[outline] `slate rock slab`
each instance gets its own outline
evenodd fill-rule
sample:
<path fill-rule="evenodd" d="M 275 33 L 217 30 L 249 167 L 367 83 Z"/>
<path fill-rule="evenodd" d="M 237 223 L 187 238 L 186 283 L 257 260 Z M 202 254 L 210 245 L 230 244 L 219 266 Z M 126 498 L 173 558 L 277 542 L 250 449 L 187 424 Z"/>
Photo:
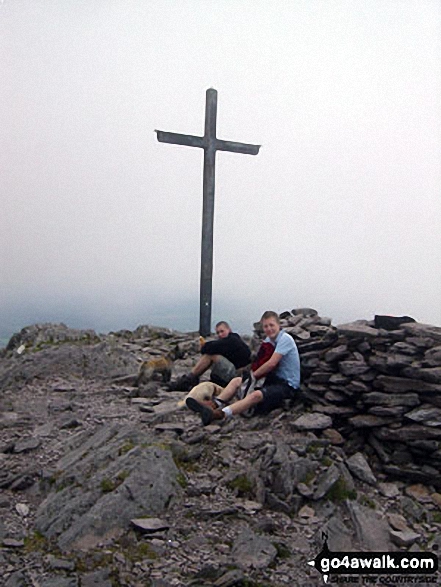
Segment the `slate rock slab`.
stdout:
<path fill-rule="evenodd" d="M 275 546 L 266 538 L 255 534 L 250 530 L 246 530 L 239 535 L 233 545 L 232 552 L 232 559 L 241 569 L 265 569 L 273 562 L 277 554 Z"/>
<path fill-rule="evenodd" d="M 179 494 L 180 487 L 177 481 L 179 471 L 174 463 L 171 451 L 156 446 L 149 437 L 129 427 L 120 429 L 116 426 L 112 428 L 103 427 L 77 449 L 69 453 L 58 462 L 56 480 L 50 493 L 37 511 L 35 529 L 50 539 L 56 539 L 59 547 L 62 551 L 91 548 L 119 536 L 129 528 L 131 519 L 157 515 L 165 510 L 173 498 Z"/>
<path fill-rule="evenodd" d="M 355 321 L 354 322 L 340 325 L 336 326 L 340 335 L 344 335 L 348 337 L 352 337 L 369 338 L 367 339 L 375 338 L 379 336 L 379 331 L 373 327 L 369 326 L 367 322 L 363 320 Z"/>
<path fill-rule="evenodd" d="M 299 430 L 321 430 L 332 427 L 332 418 L 326 414 L 318 413 L 311 413 L 309 414 L 305 414 L 301 416 L 292 423 L 292 428 Z"/>
<path fill-rule="evenodd" d="M 395 549 L 392 546 L 389 535 L 390 530 L 387 521 L 377 513 L 371 509 L 361 505 L 354 501 L 348 501 L 347 505 L 355 530 L 358 541 L 363 550 L 378 552 L 381 551 L 387 552 Z"/>
<path fill-rule="evenodd" d="M 152 533 L 160 531 L 168 530 L 169 524 L 158 518 L 137 518 L 131 520 L 131 524 L 136 528 L 146 533 Z"/>
<path fill-rule="evenodd" d="M 80 378 L 96 380 L 119 376 L 137 374 L 139 367 L 139 363 L 133 354 L 121 347 L 115 347 L 106 342 L 90 345 L 82 345 L 66 343 L 56 347 L 48 348 L 22 356 L 14 356 L 4 361 L 0 366 L 0 385 L 4 387 L 17 388 L 36 379 L 40 380 L 52 377 L 57 377 L 62 373 L 64 378 L 76 380 Z"/>
<path fill-rule="evenodd" d="M 317 487 L 314 493 L 313 498 L 314 500 L 318 500 L 325 496 L 328 491 L 333 487 L 338 480 L 340 476 L 340 471 L 334 464 L 320 475 L 317 482 Z"/>
<path fill-rule="evenodd" d="M 359 479 L 371 485 L 376 485 L 377 481 L 366 459 L 362 453 L 356 453 L 346 460 L 347 465 L 352 474 Z"/>

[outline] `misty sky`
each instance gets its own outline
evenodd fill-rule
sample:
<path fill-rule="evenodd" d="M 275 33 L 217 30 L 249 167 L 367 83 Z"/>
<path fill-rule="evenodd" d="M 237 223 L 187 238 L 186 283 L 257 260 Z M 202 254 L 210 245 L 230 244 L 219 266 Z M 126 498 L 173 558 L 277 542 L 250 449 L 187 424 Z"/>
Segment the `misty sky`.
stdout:
<path fill-rule="evenodd" d="M 150 323 L 195 330 L 198 326 L 203 151 L 158 143 L 153 129 L 203 135 L 206 88 L 218 89 L 218 138 L 263 145 L 258 156 L 217 153 L 213 320 L 228 318 L 239 331 L 248 332 L 264 310 L 312 306 L 336 324 L 381 313 L 412 316 L 422 322 L 441 325 L 441 196 L 441 2 L 433 0 L 0 0 L 0 162 L 1 234 L 0 337 L 36 321 L 64 321 L 71 325 L 108 330 Z"/>

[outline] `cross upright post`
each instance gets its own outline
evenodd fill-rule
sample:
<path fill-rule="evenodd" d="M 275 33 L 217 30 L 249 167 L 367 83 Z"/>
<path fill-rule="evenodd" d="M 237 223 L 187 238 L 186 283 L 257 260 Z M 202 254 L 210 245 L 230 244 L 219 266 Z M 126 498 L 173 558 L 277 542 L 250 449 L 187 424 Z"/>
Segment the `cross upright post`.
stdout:
<path fill-rule="evenodd" d="M 216 151 L 221 150 L 247 154 L 258 155 L 260 145 L 256 145 L 220 140 L 216 138 L 217 103 L 217 90 L 210 88 L 206 92 L 205 129 L 203 137 L 191 135 L 187 135 L 156 130 L 158 141 L 168 143 L 196 147 L 204 149 L 203 192 L 202 232 L 201 247 L 200 309 L 200 324 L 199 331 L 202 336 L 210 335 L 211 327 L 212 287 L 213 261 L 213 235 L 214 213 L 215 179 L 215 167 Z"/>

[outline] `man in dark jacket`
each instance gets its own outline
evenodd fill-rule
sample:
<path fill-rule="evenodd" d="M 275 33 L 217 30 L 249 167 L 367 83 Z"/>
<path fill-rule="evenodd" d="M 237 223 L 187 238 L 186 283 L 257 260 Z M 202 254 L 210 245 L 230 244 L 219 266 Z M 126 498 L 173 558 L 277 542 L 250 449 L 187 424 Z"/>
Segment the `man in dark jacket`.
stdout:
<path fill-rule="evenodd" d="M 222 386 L 226 386 L 233 378 L 237 376 L 237 370 L 247 366 L 250 362 L 250 349 L 237 333 L 232 332 L 228 322 L 222 321 L 216 324 L 216 332 L 218 339 L 204 344 L 201 349 L 201 357 L 193 368 L 190 373 L 182 376 L 171 386 L 174 390 L 183 391 L 188 391 L 193 387 L 199 383 L 199 377 L 211 367 L 211 374 L 210 379 L 215 383 Z"/>

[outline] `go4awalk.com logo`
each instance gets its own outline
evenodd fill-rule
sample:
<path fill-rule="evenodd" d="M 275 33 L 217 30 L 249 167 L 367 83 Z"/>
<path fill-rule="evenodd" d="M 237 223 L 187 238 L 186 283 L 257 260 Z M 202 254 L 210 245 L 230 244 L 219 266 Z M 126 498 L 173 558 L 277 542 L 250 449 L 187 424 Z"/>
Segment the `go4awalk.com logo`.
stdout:
<path fill-rule="evenodd" d="M 324 546 L 319 554 L 308 564 L 321 572 L 325 583 L 332 582 L 341 582 L 331 577 L 335 575 L 361 575 L 365 576 L 374 575 L 398 575 L 403 576 L 402 584 L 421 584 L 420 575 L 433 575 L 438 569 L 438 557 L 433 553 L 423 552 L 419 553 L 393 552 L 352 552 L 348 553 L 340 552 L 333 552 L 329 550 L 325 536 Z M 425 582 L 435 584 L 436 578 L 432 581 L 427 576 Z M 386 585 L 392 582 L 382 581 Z M 367 579 L 364 583 L 371 583 Z"/>

